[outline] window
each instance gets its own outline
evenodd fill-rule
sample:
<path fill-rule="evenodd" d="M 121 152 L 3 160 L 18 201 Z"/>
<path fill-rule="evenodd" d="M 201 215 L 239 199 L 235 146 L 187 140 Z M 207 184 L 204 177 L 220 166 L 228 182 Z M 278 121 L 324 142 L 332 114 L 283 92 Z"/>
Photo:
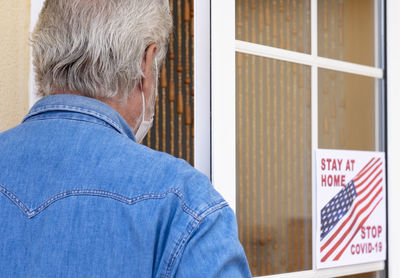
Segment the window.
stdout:
<path fill-rule="evenodd" d="M 322 277 L 333 277 L 370 272 L 362 277 L 379 277 L 379 273 L 373 272 L 384 269 L 384 262 L 320 270 L 316 270 L 313 261 L 313 233 L 316 220 L 313 216 L 314 188 L 313 151 L 319 148 L 384 151 L 384 109 L 382 32 L 383 10 L 381 1 L 331 0 L 229 0 L 212 3 L 212 110 L 213 182 L 236 210 L 239 228 L 239 236 L 245 249 L 253 275 L 262 276 L 278 274 L 282 277 L 313 277 L 317 273 Z M 217 20 L 223 16 L 225 21 Z"/>

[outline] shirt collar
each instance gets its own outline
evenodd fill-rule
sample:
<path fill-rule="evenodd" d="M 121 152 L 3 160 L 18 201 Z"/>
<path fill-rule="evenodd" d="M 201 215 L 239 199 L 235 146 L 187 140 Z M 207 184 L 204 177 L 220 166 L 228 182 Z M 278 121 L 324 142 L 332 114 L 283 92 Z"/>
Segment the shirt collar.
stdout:
<path fill-rule="evenodd" d="M 82 96 L 67 94 L 59 94 L 46 97 L 37 101 L 23 120 L 24 122 L 33 117 L 40 114 L 51 111 L 66 111 L 79 113 L 89 115 L 105 122 L 121 134 L 125 135 L 134 141 L 136 141 L 133 133 L 130 127 L 123 117 L 111 107 L 104 103 L 95 99 Z"/>

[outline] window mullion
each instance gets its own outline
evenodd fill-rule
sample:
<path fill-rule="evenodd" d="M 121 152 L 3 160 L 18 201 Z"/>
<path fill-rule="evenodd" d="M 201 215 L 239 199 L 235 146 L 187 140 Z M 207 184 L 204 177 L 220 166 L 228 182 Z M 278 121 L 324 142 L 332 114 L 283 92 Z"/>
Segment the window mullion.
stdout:
<path fill-rule="evenodd" d="M 311 124 L 312 141 L 311 144 L 312 180 L 312 225 L 312 249 L 313 269 L 316 270 L 316 256 L 315 251 L 316 241 L 315 243 L 316 235 L 316 220 L 317 218 L 315 214 L 316 202 L 316 186 L 315 163 L 315 157 L 314 152 L 318 147 L 318 69 L 316 61 L 318 56 L 318 0 L 311 0 L 311 55 L 313 58 L 313 63 L 311 66 Z"/>

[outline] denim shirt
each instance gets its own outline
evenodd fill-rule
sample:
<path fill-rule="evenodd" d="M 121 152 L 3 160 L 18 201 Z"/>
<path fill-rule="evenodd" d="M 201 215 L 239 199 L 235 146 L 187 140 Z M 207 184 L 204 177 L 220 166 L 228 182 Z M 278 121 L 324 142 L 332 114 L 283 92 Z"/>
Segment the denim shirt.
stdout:
<path fill-rule="evenodd" d="M 126 122 L 117 112 L 107 105 L 94 99 L 72 95 L 57 95 L 47 97 L 37 102 L 19 126 L 0 134 L 0 277 L 251 277 L 243 249 L 238 240 L 237 225 L 234 214 L 225 201 L 214 189 L 207 178 L 182 160 L 135 143 L 134 135 Z"/>

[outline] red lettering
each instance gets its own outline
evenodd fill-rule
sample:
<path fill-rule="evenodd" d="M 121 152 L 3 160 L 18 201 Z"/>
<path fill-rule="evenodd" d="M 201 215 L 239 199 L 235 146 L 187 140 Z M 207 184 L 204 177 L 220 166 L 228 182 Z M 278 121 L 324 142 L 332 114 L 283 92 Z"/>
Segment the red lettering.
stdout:
<path fill-rule="evenodd" d="M 331 187 L 332 186 L 336 187 L 341 186 L 345 186 L 345 175 L 321 175 L 321 186 L 323 187 L 327 186 Z"/>
<path fill-rule="evenodd" d="M 325 158 L 327 159 L 323 158 L 321 160 L 321 170 L 326 171 L 324 170 L 333 171 L 341 171 L 342 168 L 341 167 L 343 160 L 344 159 Z M 350 167 L 349 165 L 348 167 Z"/>
<path fill-rule="evenodd" d="M 326 175 L 321 175 L 321 186 L 326 186 Z"/>
<path fill-rule="evenodd" d="M 360 247 L 360 249 L 361 253 L 365 253 L 366 245 L 367 244 L 360 244 L 362 245 L 358 244 Z"/>
<path fill-rule="evenodd" d="M 371 230 L 372 237 L 375 238 L 376 238 L 377 234 L 377 229 L 374 225 Z"/>
<path fill-rule="evenodd" d="M 332 175 L 328 175 L 328 179 L 327 177 L 328 182 L 328 186 L 332 186 L 332 182 L 333 184 L 332 179 L 333 181 Z"/>
<path fill-rule="evenodd" d="M 346 167 L 347 168 L 344 170 L 349 171 L 351 170 L 350 164 L 350 160 L 347 160 Z"/>
<path fill-rule="evenodd" d="M 338 175 L 335 175 L 334 178 L 334 186 L 341 186 L 340 181 L 340 177 L 342 176 Z"/>
<path fill-rule="evenodd" d="M 337 170 L 336 159 L 333 159 L 332 166 L 332 170 Z"/>
<path fill-rule="evenodd" d="M 366 228 L 367 232 L 367 236 L 368 234 L 367 238 L 370 238 L 370 234 L 371 226 L 367 226 Z"/>
<path fill-rule="evenodd" d="M 352 244 L 350 248 L 351 253 L 352 255 L 359 254 L 371 253 L 374 251 L 374 247 L 373 247 L 372 243 L 360 243 L 358 244 Z M 377 250 L 378 252 L 378 249 Z"/>
<path fill-rule="evenodd" d="M 361 238 L 363 239 L 368 238 L 366 239 L 373 238 L 378 238 L 381 236 L 382 230 L 382 226 L 378 225 L 379 226 L 363 226 L 361 229 Z"/>
<path fill-rule="evenodd" d="M 328 164 L 327 168 L 328 166 L 328 170 L 330 170 L 331 166 L 331 163 L 332 159 L 329 158 L 326 160 Z"/>
<path fill-rule="evenodd" d="M 343 160 L 342 159 L 338 159 L 337 161 L 339 166 L 338 169 L 339 167 L 339 171 L 341 171 L 341 165 Z"/>

